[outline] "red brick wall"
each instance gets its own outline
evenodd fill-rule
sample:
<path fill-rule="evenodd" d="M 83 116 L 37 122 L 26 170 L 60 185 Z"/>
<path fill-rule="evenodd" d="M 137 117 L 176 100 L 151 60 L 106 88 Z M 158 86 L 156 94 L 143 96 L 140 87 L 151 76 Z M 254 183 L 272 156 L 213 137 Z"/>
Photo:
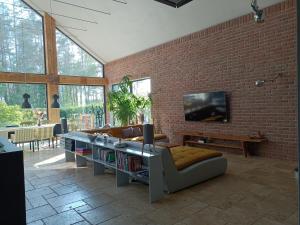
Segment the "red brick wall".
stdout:
<path fill-rule="evenodd" d="M 296 0 L 288 0 L 284 2 L 267 8 L 265 22 L 261 24 L 254 23 L 252 15 L 246 15 L 189 35 L 161 45 L 112 62 L 105 65 L 105 72 L 110 84 L 118 82 L 126 74 L 130 74 L 135 79 L 146 77 L 150 77 L 152 81 L 153 103 L 153 116 L 155 120 L 156 127 L 160 127 L 163 132 L 168 135 L 172 142 L 180 142 L 180 138 L 173 133 L 182 130 L 204 131 L 231 134 L 252 135 L 259 131 L 263 133 L 268 139 L 268 143 L 260 145 L 257 154 L 267 157 L 291 160 L 296 160 L 297 151 L 296 145 Z M 186 122 L 184 118 L 183 105 L 183 95 L 187 93 L 225 91 L 230 95 L 230 122 L 224 124 L 220 123 Z M 284 74 L 273 82 L 269 82 L 259 88 L 254 85 L 256 79 L 272 79 L 279 73 Z"/>

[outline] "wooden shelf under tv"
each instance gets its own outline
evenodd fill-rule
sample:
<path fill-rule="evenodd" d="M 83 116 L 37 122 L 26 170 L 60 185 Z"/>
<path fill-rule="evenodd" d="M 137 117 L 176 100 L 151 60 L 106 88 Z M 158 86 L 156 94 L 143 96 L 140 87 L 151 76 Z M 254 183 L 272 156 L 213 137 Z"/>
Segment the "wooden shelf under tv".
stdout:
<path fill-rule="evenodd" d="M 185 141 L 185 144 L 199 145 L 210 146 L 215 147 L 230 148 L 237 149 L 241 149 L 241 146 L 231 145 L 225 144 L 209 143 L 203 143 L 195 141 Z"/>
<path fill-rule="evenodd" d="M 183 132 L 176 132 L 177 135 L 179 135 L 183 136 L 183 145 L 204 146 L 223 148 L 240 149 L 244 153 L 245 157 L 247 157 L 249 152 L 249 144 L 252 143 L 259 143 L 267 141 L 267 139 L 263 137 L 255 137 L 239 135 L 216 134 L 212 133 L 198 132 L 187 132 L 181 131 Z M 199 142 L 201 140 L 204 142 Z M 221 140 L 221 143 L 217 143 L 220 142 Z"/>

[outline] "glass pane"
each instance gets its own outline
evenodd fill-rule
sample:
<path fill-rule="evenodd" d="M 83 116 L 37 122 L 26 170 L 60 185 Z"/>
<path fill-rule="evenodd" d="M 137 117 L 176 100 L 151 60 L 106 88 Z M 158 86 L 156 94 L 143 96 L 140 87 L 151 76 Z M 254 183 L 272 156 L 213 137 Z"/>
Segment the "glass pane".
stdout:
<path fill-rule="evenodd" d="M 132 90 L 133 94 L 137 95 L 138 96 L 148 97 L 151 92 L 151 80 L 149 79 L 143 79 L 145 80 L 141 80 L 133 81 L 132 86 Z"/>
<path fill-rule="evenodd" d="M 0 71 L 9 72 L 36 73 L 41 74 L 45 73 L 44 47 L 43 32 L 43 20 L 41 16 L 25 4 L 20 0 L 2 0 L 0 3 Z"/>
<path fill-rule="evenodd" d="M 149 79 L 145 79 L 141 80 L 133 81 L 132 86 L 132 91 L 136 96 L 149 97 L 149 95 L 151 92 L 151 80 Z M 139 123 L 151 123 L 151 106 L 147 107 L 142 111 L 140 116 L 143 116 L 143 121 L 139 121 Z M 139 118 L 138 118 L 139 120 L 141 119 Z"/>
<path fill-rule="evenodd" d="M 11 125 L 36 125 L 39 119 L 43 120 L 47 120 L 47 110 L 46 85 L 40 84 L 26 84 L 4 83 L 0 83 L 0 127 Z M 30 109 L 22 109 L 21 106 L 24 101 L 23 96 L 24 92 L 30 95 L 29 102 L 33 108 Z"/>
<path fill-rule="evenodd" d="M 119 85 L 117 84 L 113 84 L 112 87 L 112 91 L 118 91 L 119 89 Z"/>
<path fill-rule="evenodd" d="M 132 82 L 132 89 L 131 91 L 134 95 L 144 97 L 149 97 L 149 95 L 151 92 L 151 79 L 144 79 L 142 80 L 136 80 Z M 147 107 L 140 112 L 139 113 L 137 117 L 137 123 L 141 124 L 142 123 L 150 123 L 152 122 L 151 111 L 151 106 Z M 112 112 L 110 116 L 112 124 L 115 126 L 120 126 L 120 123 L 114 116 Z M 112 87 L 112 91 L 118 91 L 119 89 L 119 85 L 117 84 L 113 84 Z"/>
<path fill-rule="evenodd" d="M 99 77 L 103 77 L 103 65 L 85 51 L 76 44 L 69 38 L 57 29 L 56 32 L 57 51 L 58 63 L 58 73 L 62 75 L 80 76 Z"/>
<path fill-rule="evenodd" d="M 59 91 L 61 111 L 61 118 L 67 118 L 68 120 L 69 130 L 74 130 L 89 129 L 97 127 L 101 127 L 105 124 L 104 103 L 104 87 L 100 86 L 87 86 L 65 85 L 59 85 Z"/>

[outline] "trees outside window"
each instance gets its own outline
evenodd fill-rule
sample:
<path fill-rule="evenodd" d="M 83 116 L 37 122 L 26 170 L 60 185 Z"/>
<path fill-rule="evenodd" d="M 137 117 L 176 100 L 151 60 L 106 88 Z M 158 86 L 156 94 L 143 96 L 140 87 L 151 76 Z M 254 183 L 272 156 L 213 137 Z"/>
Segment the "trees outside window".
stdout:
<path fill-rule="evenodd" d="M 104 99 L 104 87 L 100 86 L 89 86 L 67 85 L 59 85 L 59 91 L 61 111 L 61 118 L 67 118 L 69 123 L 69 127 L 73 130 L 87 129 L 89 128 L 102 127 L 105 122 Z"/>
<path fill-rule="evenodd" d="M 2 0 L 0 3 L 0 71 L 5 72 L 12 72 L 31 73 L 44 74 L 45 72 L 44 47 L 43 30 L 43 19 L 39 14 L 29 7 L 21 0 Z"/>
<path fill-rule="evenodd" d="M 58 73 L 61 75 L 86 76 L 93 77 L 103 77 L 103 65 L 93 57 L 81 48 L 74 42 L 59 30 L 56 30 L 57 53 L 58 63 Z"/>
<path fill-rule="evenodd" d="M 133 98 L 131 102 L 135 105 L 137 105 L 133 111 L 131 121 L 133 121 L 134 116 L 134 123 L 151 123 L 151 105 L 148 100 L 151 92 L 151 81 L 149 78 L 138 80 L 129 81 L 129 76 L 125 76 L 120 84 L 116 84 L 112 85 L 112 91 L 110 94 L 113 98 L 115 94 L 116 95 L 124 96 L 127 94 Z M 116 126 L 120 126 L 126 124 L 126 120 L 124 121 L 118 121 L 117 116 L 115 111 L 111 116 L 113 125 Z M 131 104 L 127 103 L 123 105 L 124 109 L 120 109 L 121 115 L 126 109 L 129 110 Z M 120 104 L 121 104 L 126 101 L 120 98 Z M 120 89 L 123 84 L 124 93 Z M 114 102 L 108 102 L 112 105 L 110 107 L 114 108 L 112 103 Z M 126 82 L 124 87 L 124 81 Z M 126 91 L 124 88 L 126 86 Z M 121 107 L 119 106 L 115 108 Z"/>
<path fill-rule="evenodd" d="M 38 114 L 42 114 L 42 119 L 47 120 L 46 85 L 40 84 L 27 84 L 5 83 L 0 83 L 0 127 L 8 125 L 19 125 L 24 122 L 32 122 L 32 124 L 36 124 L 38 119 Z M 22 109 L 21 106 L 24 100 L 23 96 L 24 92 L 30 95 L 29 101 L 32 107 L 31 109 Z"/>

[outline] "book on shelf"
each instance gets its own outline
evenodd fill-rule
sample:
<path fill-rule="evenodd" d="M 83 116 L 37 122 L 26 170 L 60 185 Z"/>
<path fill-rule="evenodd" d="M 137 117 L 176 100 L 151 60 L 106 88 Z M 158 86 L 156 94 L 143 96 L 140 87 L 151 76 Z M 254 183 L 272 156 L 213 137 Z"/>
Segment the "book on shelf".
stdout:
<path fill-rule="evenodd" d="M 115 162 L 115 152 L 112 150 L 100 150 L 99 153 L 99 159 L 103 161 L 108 162 L 110 163 Z"/>
<path fill-rule="evenodd" d="M 92 150 L 91 149 L 83 148 L 76 148 L 76 154 L 80 155 L 84 155 L 82 156 L 87 155 L 91 155 L 92 154 Z"/>
<path fill-rule="evenodd" d="M 119 169 L 128 171 L 132 172 L 136 172 L 142 170 L 142 157 L 133 155 L 125 154 L 127 153 L 117 152 L 117 168 Z"/>

